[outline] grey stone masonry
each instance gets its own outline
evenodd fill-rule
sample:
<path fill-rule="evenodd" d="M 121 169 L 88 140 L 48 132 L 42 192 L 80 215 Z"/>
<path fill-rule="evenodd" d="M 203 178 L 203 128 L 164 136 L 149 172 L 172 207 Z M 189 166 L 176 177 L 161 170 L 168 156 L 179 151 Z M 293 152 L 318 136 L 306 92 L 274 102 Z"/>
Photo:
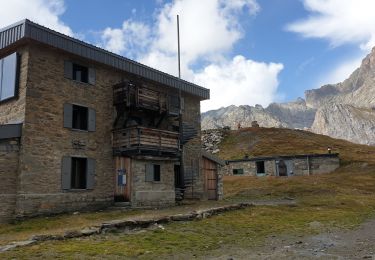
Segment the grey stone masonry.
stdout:
<path fill-rule="evenodd" d="M 8 221 L 13 219 L 16 203 L 16 197 L 17 177 L 18 173 L 19 153 L 19 138 L 14 138 L 12 139 L 0 139 L 0 210 L 0 222 Z"/>
<path fill-rule="evenodd" d="M 257 162 L 264 162 L 265 174 L 260 174 L 267 176 L 278 176 L 277 164 L 282 160 L 290 164 L 288 171 L 288 175 L 301 176 L 307 175 L 322 174 L 331 172 L 337 169 L 340 165 L 340 160 L 337 154 L 323 154 L 321 155 L 305 155 L 287 156 L 273 157 L 253 158 L 227 161 L 227 165 L 220 170 L 223 175 L 235 175 L 234 172 L 242 171 L 243 173 L 238 175 L 247 176 L 257 176 Z"/>
<path fill-rule="evenodd" d="M 174 175 L 174 161 L 156 160 L 152 160 L 132 159 L 131 167 L 132 175 L 132 194 L 131 198 L 132 206 L 137 207 L 162 207 L 175 205 Z M 160 165 L 160 181 L 146 181 L 146 164 L 156 165 Z"/>

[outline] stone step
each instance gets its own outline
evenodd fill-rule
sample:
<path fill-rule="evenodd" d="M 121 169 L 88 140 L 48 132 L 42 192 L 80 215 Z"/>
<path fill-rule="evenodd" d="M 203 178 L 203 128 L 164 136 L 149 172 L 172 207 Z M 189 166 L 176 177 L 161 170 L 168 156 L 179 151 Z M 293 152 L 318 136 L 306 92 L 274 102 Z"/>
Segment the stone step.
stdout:
<path fill-rule="evenodd" d="M 115 202 L 113 206 L 116 207 L 130 207 L 131 206 L 130 202 Z"/>

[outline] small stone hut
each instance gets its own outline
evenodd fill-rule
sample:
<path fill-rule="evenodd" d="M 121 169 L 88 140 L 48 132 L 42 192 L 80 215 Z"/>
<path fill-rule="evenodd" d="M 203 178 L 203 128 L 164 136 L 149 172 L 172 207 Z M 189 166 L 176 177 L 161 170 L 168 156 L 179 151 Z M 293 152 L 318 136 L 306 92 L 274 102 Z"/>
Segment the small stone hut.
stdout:
<path fill-rule="evenodd" d="M 287 156 L 254 157 L 235 160 L 230 160 L 226 161 L 226 166 L 222 169 L 224 175 L 253 176 L 303 176 L 328 173 L 333 171 L 340 166 L 339 154 L 335 153 L 331 154 L 307 154 Z"/>

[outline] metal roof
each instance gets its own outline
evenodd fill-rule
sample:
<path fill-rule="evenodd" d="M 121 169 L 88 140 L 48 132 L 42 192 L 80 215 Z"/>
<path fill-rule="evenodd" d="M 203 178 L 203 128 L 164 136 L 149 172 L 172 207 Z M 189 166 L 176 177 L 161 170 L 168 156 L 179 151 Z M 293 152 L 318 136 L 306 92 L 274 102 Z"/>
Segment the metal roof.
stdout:
<path fill-rule="evenodd" d="M 218 157 L 204 150 L 202 150 L 202 156 L 207 159 L 217 163 L 218 164 L 222 166 L 224 166 L 226 164 L 224 160 L 222 160 Z"/>
<path fill-rule="evenodd" d="M 210 90 L 197 85 L 178 78 L 129 59 L 76 39 L 52 30 L 26 19 L 21 21 L 0 30 L 0 50 L 18 42 L 24 39 L 30 39 L 62 50 L 90 60 L 104 64 L 120 70 L 125 71 L 144 78 L 169 86 L 200 97 L 202 100 L 209 99 L 210 94 Z"/>

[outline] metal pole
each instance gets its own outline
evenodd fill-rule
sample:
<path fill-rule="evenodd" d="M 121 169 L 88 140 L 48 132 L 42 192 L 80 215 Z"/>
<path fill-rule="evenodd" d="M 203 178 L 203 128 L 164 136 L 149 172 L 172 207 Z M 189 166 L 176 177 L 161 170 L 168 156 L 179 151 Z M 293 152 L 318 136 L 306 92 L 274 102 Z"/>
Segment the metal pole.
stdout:
<path fill-rule="evenodd" d="M 183 126 L 182 121 L 182 95 L 180 87 L 179 89 L 179 126 L 180 146 L 181 150 L 180 163 L 180 176 L 182 181 L 182 185 L 185 189 L 184 164 L 184 157 L 183 155 L 184 151 L 182 141 L 183 136 L 182 127 Z M 177 30 L 178 50 L 178 74 L 179 78 L 181 78 L 180 51 L 180 39 L 179 20 L 179 15 L 177 15 Z"/>
<path fill-rule="evenodd" d="M 179 15 L 177 15 L 177 32 L 178 48 L 178 75 L 180 79 L 181 77 L 181 73 L 180 58 L 180 39 L 179 24 Z"/>

